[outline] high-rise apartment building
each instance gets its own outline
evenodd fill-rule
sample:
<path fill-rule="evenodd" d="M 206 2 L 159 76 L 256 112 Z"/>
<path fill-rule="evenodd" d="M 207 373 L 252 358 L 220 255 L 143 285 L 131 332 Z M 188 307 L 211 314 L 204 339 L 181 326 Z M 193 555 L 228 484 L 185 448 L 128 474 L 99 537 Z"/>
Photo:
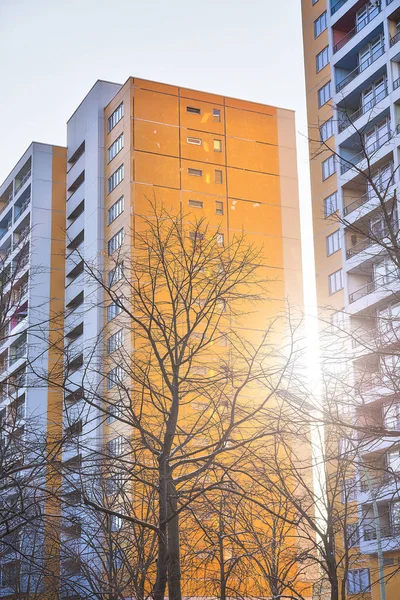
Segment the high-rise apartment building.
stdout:
<path fill-rule="evenodd" d="M 234 235 L 245 231 L 248 240 L 265 249 L 265 275 L 268 279 L 269 299 L 263 306 L 262 318 L 249 316 L 245 327 L 258 331 L 289 302 L 293 306 L 302 307 L 302 273 L 294 114 L 287 110 L 130 77 L 123 86 L 98 80 L 67 123 L 66 194 L 59 197 L 66 220 L 60 230 L 66 238 L 65 262 L 57 273 L 58 287 L 65 271 L 65 294 L 64 349 L 66 376 L 61 423 L 66 440 L 75 440 L 63 449 L 63 473 L 85 461 L 92 448 L 117 447 L 121 439 L 102 412 L 82 398 L 93 392 L 93 398 L 106 395 L 109 380 L 107 356 L 119 345 L 130 343 L 129 338 L 108 314 L 103 290 L 89 282 L 85 273 L 88 263 L 109 282 L 115 275 L 109 265 L 112 255 L 133 240 L 141 216 L 149 210 L 148 200 L 156 199 L 175 211 L 206 218 L 212 228 L 219 229 L 219 244 L 228 244 Z M 83 516 L 71 475 L 62 485 L 61 523 L 73 516 L 74 526 L 61 527 L 60 533 L 65 555 L 61 554 L 61 577 L 65 584 L 64 595 L 74 597 L 73 585 L 68 588 L 68 581 L 85 588 L 85 575 L 72 557 L 88 550 L 80 535 L 79 519 Z M 6 253 L 13 233 L 7 232 L 9 208 L 19 215 L 29 195 L 34 216 L 34 195 L 20 184 L 31 176 L 28 154 L 1 188 L 3 197 L 12 198 L 3 212 L 4 230 L 2 241 Z M 45 265 L 59 257 L 52 247 L 42 246 L 38 257 Z M 6 344 L 17 347 L 19 367 L 27 340 L 19 339 Z M 46 298 L 55 298 L 60 290 L 41 286 L 40 293 Z M 28 217 L 15 221 L 16 234 L 29 226 Z M 51 224 L 40 220 L 39 236 L 47 237 Z M 13 179 L 19 193 L 13 198 Z M 41 395 L 42 404 L 38 408 L 47 409 Z M 304 575 L 303 588 L 308 584 Z"/>
<path fill-rule="evenodd" d="M 21 570 L 20 555 L 31 556 L 36 555 L 39 562 L 44 559 L 43 531 L 38 535 L 29 529 L 29 511 L 33 507 L 35 495 L 41 510 L 49 510 L 30 486 L 26 486 L 23 493 L 18 487 L 28 476 L 27 464 L 39 456 L 44 459 L 46 437 L 60 437 L 63 395 L 61 389 L 48 383 L 45 377 L 59 360 L 59 352 L 53 344 L 62 332 L 64 301 L 64 275 L 66 148 L 33 142 L 0 187 L 0 307 L 1 337 L 0 341 L 1 505 L 3 531 L 6 522 L 8 532 L 1 547 L 1 562 L 0 595 L 5 596 L 21 580 L 21 588 L 30 589 L 43 585 L 43 579 L 36 571 L 30 579 Z M 44 471 L 37 468 L 36 475 L 38 487 L 43 483 Z M 16 524 L 21 517 L 26 520 L 27 527 L 22 531 Z"/>
<path fill-rule="evenodd" d="M 388 362 L 392 359 L 392 385 L 396 376 L 396 316 L 398 312 L 398 277 L 396 265 L 388 256 L 379 240 L 388 235 L 384 208 L 398 231 L 399 103 L 400 2 L 396 0 L 302 0 L 307 105 L 311 156 L 311 178 L 315 258 L 318 303 L 325 320 L 329 308 L 333 324 L 352 332 L 351 353 L 346 370 L 359 392 L 353 408 L 363 423 L 378 423 L 388 428 L 397 428 L 398 392 L 396 385 L 388 386 Z M 372 598 L 379 598 L 378 535 L 382 538 L 383 564 L 388 599 L 398 598 L 398 575 L 393 576 L 400 561 L 399 519 L 400 495 L 395 482 L 399 467 L 397 461 L 399 438 L 379 438 L 364 444 L 357 440 L 362 463 L 369 468 L 356 470 L 355 490 L 349 501 L 355 502 L 359 523 L 354 552 L 360 555 L 359 565 L 354 564 L 347 579 L 347 594 L 372 593 Z M 379 514 L 379 520 L 374 519 L 374 508 Z"/>

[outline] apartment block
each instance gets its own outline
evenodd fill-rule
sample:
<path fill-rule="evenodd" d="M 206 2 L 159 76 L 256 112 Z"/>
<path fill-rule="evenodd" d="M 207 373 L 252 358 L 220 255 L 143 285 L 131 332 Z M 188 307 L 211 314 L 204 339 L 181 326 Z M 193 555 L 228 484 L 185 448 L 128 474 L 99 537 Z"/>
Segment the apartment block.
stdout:
<path fill-rule="evenodd" d="M 123 85 L 98 80 L 67 122 L 67 150 L 34 143 L 0 189 L 0 202 L 5 203 L 0 216 L 0 248 L 6 269 L 20 253 L 20 272 L 14 286 L 21 297 L 16 312 L 10 316 L 11 340 L 5 337 L 0 352 L 4 378 L 18 384 L 18 409 L 22 416 L 36 410 L 53 433 L 64 436 L 61 471 L 62 503 L 56 507 L 60 516 L 59 539 L 61 550 L 59 568 L 62 597 L 76 597 L 76 590 L 89 587 L 79 557 L 91 551 L 81 533 L 83 523 L 87 531 L 91 516 L 80 503 L 78 471 L 95 449 L 119 454 L 122 438 L 113 421 L 97 408 L 99 398 L 107 397 L 109 381 L 113 381 L 107 357 L 123 344 L 134 352 L 134 340 L 116 325 L 118 321 L 105 299 L 104 290 L 88 274 L 89 269 L 108 284 L 115 276 L 109 264 L 116 252 L 130 244 L 134 248 L 141 217 L 150 211 L 149 200 L 160 202 L 173 211 L 207 219 L 210 228 L 219 231 L 219 244 L 228 245 L 235 235 L 245 232 L 247 239 L 263 249 L 269 301 L 264 303 L 261 313 L 247 316 L 246 328 L 258 332 L 289 303 L 292 310 L 303 307 L 300 229 L 294 114 L 288 110 L 130 77 Z M 32 340 L 28 324 L 51 317 L 61 305 L 63 316 L 63 384 L 53 394 L 51 420 L 45 386 L 39 389 L 37 379 L 26 389 L 29 373 L 25 371 L 26 353 L 34 352 L 45 374 L 48 339 Z M 18 563 L 1 559 L 5 581 L 18 578 Z M 1 411 L 9 402 L 7 388 L 3 386 Z M 0 594 L 6 596 L 10 590 L 3 584 Z M 304 574 L 303 589 L 309 585 Z"/>
<path fill-rule="evenodd" d="M 10 488 L 8 493 L 4 478 L 9 459 L 17 472 L 14 479 L 25 478 L 27 471 L 18 472 L 16 467 L 21 445 L 28 451 L 24 461 L 29 462 L 29 449 L 44 457 L 46 437 L 60 436 L 63 396 L 61 390 L 47 382 L 47 375 L 59 360 L 57 340 L 61 338 L 64 302 L 65 189 L 66 171 L 66 148 L 33 142 L 0 187 L 0 272 L 1 284 L 0 395 L 0 417 L 2 424 L 1 452 L 2 462 L 2 492 L 1 497 L 3 518 L 30 506 L 30 497 L 20 498 L 18 490 Z M 6 596 L 18 580 L 23 591 L 34 585 L 40 589 L 44 581 L 34 575 L 30 581 L 21 573 L 19 557 L 14 555 L 12 548 L 16 548 L 28 557 L 35 554 L 39 561 L 44 552 L 43 538 L 32 539 L 29 530 L 13 532 L 13 520 L 10 522 L 9 547 L 3 543 L 0 596 Z"/>
<path fill-rule="evenodd" d="M 302 0 L 307 104 L 311 157 L 311 177 L 315 258 L 318 304 L 325 321 L 329 312 L 333 325 L 345 326 L 353 335 L 346 372 L 360 390 L 359 408 L 354 408 L 359 417 L 392 429 L 397 427 L 398 397 L 396 386 L 388 385 L 397 375 L 398 337 L 395 333 L 397 325 L 399 280 L 397 270 L 381 246 L 370 238 L 384 239 L 388 234 L 379 193 L 392 216 L 394 228 L 398 230 L 398 208 L 400 121 L 400 4 L 398 0 L 367 1 L 359 0 Z M 362 447 L 362 460 L 369 465 L 368 472 L 357 472 L 357 499 L 360 524 L 357 547 L 365 564 L 350 572 L 346 587 L 349 594 L 372 593 L 372 598 L 379 598 L 378 574 L 377 551 L 377 525 L 381 536 L 388 599 L 397 597 L 398 576 L 393 576 L 395 566 L 400 564 L 399 518 L 400 496 L 395 480 L 399 469 L 397 458 L 400 439 L 373 439 Z M 374 502 L 378 502 L 379 522 L 374 519 Z"/>

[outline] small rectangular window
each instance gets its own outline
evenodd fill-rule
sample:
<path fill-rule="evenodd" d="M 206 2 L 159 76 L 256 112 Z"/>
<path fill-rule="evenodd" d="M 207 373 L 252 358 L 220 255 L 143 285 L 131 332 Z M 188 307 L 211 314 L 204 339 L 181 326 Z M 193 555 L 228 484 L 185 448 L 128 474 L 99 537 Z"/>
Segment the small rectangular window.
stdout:
<path fill-rule="evenodd" d="M 339 270 L 333 273 L 328 277 L 329 287 L 329 294 L 331 295 L 342 289 L 343 289 L 343 273 L 342 269 L 339 269 Z"/>
<path fill-rule="evenodd" d="M 318 90 L 318 107 L 320 108 L 332 98 L 331 89 L 331 81 L 328 81 L 323 87 Z"/>
<path fill-rule="evenodd" d="M 218 233 L 216 237 L 217 244 L 220 246 L 224 246 L 224 234 L 222 233 Z"/>
<path fill-rule="evenodd" d="M 111 321 L 112 320 L 119 314 L 120 314 L 122 310 L 121 306 L 118 305 L 114 303 L 111 303 L 107 308 L 107 322 Z"/>
<path fill-rule="evenodd" d="M 336 230 L 336 231 L 326 237 L 326 244 L 327 256 L 329 256 L 341 249 L 341 245 L 340 230 Z"/>
<path fill-rule="evenodd" d="M 212 120 L 215 122 L 220 122 L 221 120 L 221 113 L 220 109 L 213 109 L 212 112 Z"/>
<path fill-rule="evenodd" d="M 204 234 L 201 233 L 197 231 L 193 232 L 189 232 L 189 237 L 192 241 L 197 242 L 195 241 L 200 241 L 204 239 Z"/>
<path fill-rule="evenodd" d="M 192 176 L 202 177 L 202 170 L 200 169 L 188 168 L 188 174 Z"/>
<path fill-rule="evenodd" d="M 117 437 L 107 442 L 107 447 L 108 453 L 115 456 L 117 455 L 121 455 L 123 450 L 123 439 L 122 435 Z"/>
<path fill-rule="evenodd" d="M 347 590 L 348 594 L 358 594 L 363 593 L 370 592 L 371 588 L 370 579 L 370 572 L 369 568 L 363 568 L 361 569 L 352 569 L 348 571 L 347 580 Z"/>
<path fill-rule="evenodd" d="M 123 103 L 121 103 L 108 119 L 108 134 L 113 129 L 118 122 L 122 119 L 123 115 Z"/>
<path fill-rule="evenodd" d="M 124 178 L 124 165 L 122 165 L 109 177 L 108 182 L 108 194 L 110 194 L 119 184 Z"/>
<path fill-rule="evenodd" d="M 108 286 L 110 287 L 122 279 L 123 275 L 123 263 L 120 263 L 113 269 L 109 271 L 108 276 Z"/>
<path fill-rule="evenodd" d="M 108 255 L 111 256 L 115 251 L 121 247 L 123 242 L 124 236 L 124 230 L 123 228 L 117 232 L 108 242 Z"/>
<path fill-rule="evenodd" d="M 186 106 L 186 110 L 188 113 L 197 114 L 201 115 L 201 109 L 196 107 Z"/>
<path fill-rule="evenodd" d="M 116 385 L 117 385 L 122 381 L 123 377 L 123 372 L 122 367 L 118 366 L 108 372 L 106 379 L 106 388 L 107 390 L 111 389 Z"/>
<path fill-rule="evenodd" d="M 113 143 L 108 149 L 108 162 L 112 162 L 110 161 L 120 152 L 123 147 L 124 141 L 124 136 L 122 133 Z"/>
<path fill-rule="evenodd" d="M 124 210 L 124 196 L 121 196 L 108 210 L 108 225 L 110 225 Z"/>
<path fill-rule="evenodd" d="M 222 170 L 215 170 L 214 173 L 214 179 L 215 183 L 222 184 L 223 182 L 223 175 Z"/>
<path fill-rule="evenodd" d="M 324 11 L 314 22 L 314 38 L 317 38 L 323 31 L 327 29 L 327 11 Z"/>
<path fill-rule="evenodd" d="M 107 355 L 109 355 L 115 351 L 122 346 L 123 342 L 123 329 L 120 329 L 108 338 L 106 344 Z"/>
<path fill-rule="evenodd" d="M 214 139 L 214 143 L 213 144 L 215 153 L 216 152 L 222 152 L 222 141 L 219 139 Z"/>
<path fill-rule="evenodd" d="M 338 210 L 338 193 L 336 190 L 335 192 L 326 198 L 324 200 L 324 217 L 326 218 L 334 213 Z"/>
<path fill-rule="evenodd" d="M 322 51 L 317 54 L 316 59 L 316 71 L 317 73 L 321 71 L 329 62 L 329 46 L 326 46 Z"/>
<path fill-rule="evenodd" d="M 224 213 L 224 203 L 221 201 L 215 201 L 216 213 L 216 214 L 221 215 L 225 214 Z"/>
<path fill-rule="evenodd" d="M 320 126 L 320 138 L 321 142 L 325 142 L 328 139 L 334 134 L 334 130 L 333 117 L 329 119 Z"/>
<path fill-rule="evenodd" d="M 109 424 L 113 423 L 117 418 L 121 417 L 122 413 L 122 406 L 121 402 L 117 402 L 116 404 L 108 406 L 108 412 L 106 421 L 108 425 Z"/>
<path fill-rule="evenodd" d="M 335 157 L 336 156 L 332 155 L 322 162 L 322 180 L 325 180 L 334 174 L 336 169 L 336 164 Z"/>
<path fill-rule="evenodd" d="M 202 140 L 200 138 L 188 137 L 187 138 L 187 143 L 194 145 L 202 145 Z"/>
<path fill-rule="evenodd" d="M 203 201 L 189 199 L 188 204 L 189 206 L 197 208 L 203 208 Z"/>

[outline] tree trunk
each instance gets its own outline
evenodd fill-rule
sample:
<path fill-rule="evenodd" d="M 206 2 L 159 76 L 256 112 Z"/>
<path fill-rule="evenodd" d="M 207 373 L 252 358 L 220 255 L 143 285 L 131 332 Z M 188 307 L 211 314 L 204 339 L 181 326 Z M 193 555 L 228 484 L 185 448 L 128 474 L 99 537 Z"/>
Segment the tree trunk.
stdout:
<path fill-rule="evenodd" d="M 169 492 L 168 503 L 168 513 L 169 517 L 168 526 L 168 584 L 169 600 L 182 600 L 181 583 L 180 552 L 179 533 L 179 517 L 176 513 L 177 507 L 177 502 L 176 487 L 171 477 L 168 487 Z"/>
<path fill-rule="evenodd" d="M 168 543 L 167 532 L 167 501 L 168 495 L 166 469 L 166 459 L 160 456 L 159 469 L 159 524 L 160 534 L 158 538 L 158 551 L 156 573 L 156 581 L 154 586 L 152 595 L 154 600 L 164 600 L 166 588 L 167 580 Z"/>

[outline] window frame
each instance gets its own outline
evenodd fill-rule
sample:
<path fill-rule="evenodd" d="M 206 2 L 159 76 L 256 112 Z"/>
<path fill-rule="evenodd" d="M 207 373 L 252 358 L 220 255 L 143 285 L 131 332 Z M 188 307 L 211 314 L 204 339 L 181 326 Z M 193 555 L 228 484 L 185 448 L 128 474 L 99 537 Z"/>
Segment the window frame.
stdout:
<path fill-rule="evenodd" d="M 340 229 L 337 229 L 326 237 L 326 248 L 327 256 L 331 256 L 337 252 L 341 250 L 341 242 L 342 242 L 340 234 Z"/>
<path fill-rule="evenodd" d="M 330 80 L 320 88 L 317 90 L 318 102 L 318 108 L 321 108 L 323 106 L 332 99 L 332 89 L 331 80 Z M 326 90 L 328 90 L 327 94 Z M 321 99 L 323 100 L 321 103 Z"/>
<path fill-rule="evenodd" d="M 336 173 L 336 159 L 334 154 L 332 154 L 326 159 L 321 163 L 322 171 L 322 181 L 325 181 L 330 177 Z"/>
<path fill-rule="evenodd" d="M 325 198 L 324 199 L 324 217 L 325 219 L 335 213 L 339 210 L 338 201 L 338 192 L 337 190 Z M 335 197 L 336 202 L 335 204 L 331 203 L 331 207 L 336 205 L 336 208 L 330 212 L 328 214 L 327 210 L 328 202 L 334 195 Z"/>
<path fill-rule="evenodd" d="M 344 288 L 344 284 L 343 269 L 341 268 L 328 275 L 328 283 L 329 295 L 332 295 L 340 291 Z M 339 281 L 340 287 L 336 287 L 336 281 L 339 276 Z M 333 280 L 335 283 L 334 289 L 331 283 Z"/>
<path fill-rule="evenodd" d="M 329 64 L 329 45 L 326 45 L 316 56 L 316 73 L 318 73 Z M 321 64 L 318 63 L 320 62 Z"/>
<path fill-rule="evenodd" d="M 314 39 L 316 39 L 327 29 L 328 25 L 327 10 L 324 10 L 314 21 Z"/>
<path fill-rule="evenodd" d="M 107 133 L 109 134 L 123 117 L 124 115 L 124 104 L 122 101 L 119 106 L 115 109 L 108 119 L 108 123 L 107 127 L 108 129 Z"/>
<path fill-rule="evenodd" d="M 117 201 L 113 203 L 111 207 L 109 208 L 107 213 L 108 217 L 107 225 L 109 225 L 117 219 L 124 211 L 124 196 L 122 195 Z"/>

